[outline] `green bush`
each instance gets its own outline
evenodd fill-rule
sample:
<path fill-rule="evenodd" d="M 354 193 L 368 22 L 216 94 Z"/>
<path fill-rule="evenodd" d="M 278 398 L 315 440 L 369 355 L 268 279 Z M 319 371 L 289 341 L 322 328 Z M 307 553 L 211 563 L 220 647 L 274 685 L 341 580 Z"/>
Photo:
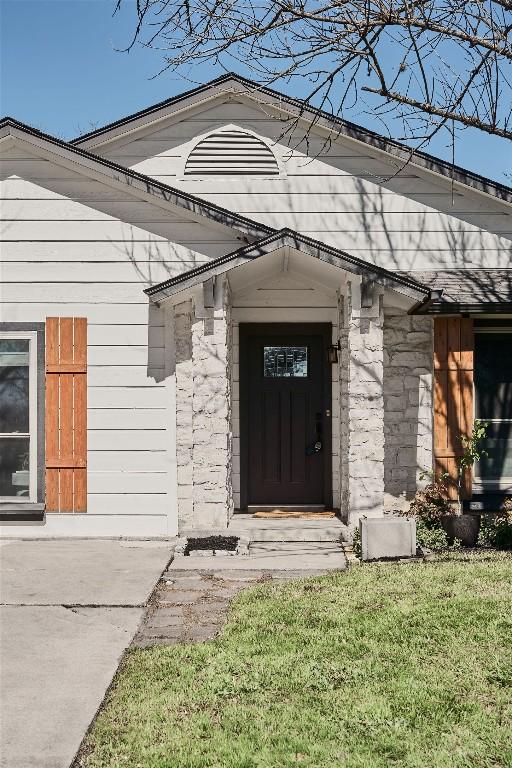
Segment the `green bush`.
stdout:
<path fill-rule="evenodd" d="M 452 505 L 444 496 L 446 489 L 443 482 L 433 480 L 427 484 L 425 488 L 417 491 L 406 513 L 406 514 L 424 522 L 428 529 L 441 528 L 441 518 L 447 515 L 453 515 L 454 511 Z"/>
<path fill-rule="evenodd" d="M 512 549 L 512 512 L 509 510 L 505 510 L 495 515 L 483 515 L 481 519 L 481 525 L 478 543 L 482 546 L 486 546 L 504 550 L 508 549 Z"/>
<path fill-rule="evenodd" d="M 361 558 L 362 552 L 361 540 L 360 529 L 358 525 L 354 531 L 352 543 L 354 554 L 359 558 Z"/>
<path fill-rule="evenodd" d="M 425 521 L 420 518 L 416 518 L 416 537 L 417 545 L 434 551 L 444 549 L 448 547 L 448 542 L 446 534 L 444 530 L 439 524 L 433 525 L 428 525 Z"/>

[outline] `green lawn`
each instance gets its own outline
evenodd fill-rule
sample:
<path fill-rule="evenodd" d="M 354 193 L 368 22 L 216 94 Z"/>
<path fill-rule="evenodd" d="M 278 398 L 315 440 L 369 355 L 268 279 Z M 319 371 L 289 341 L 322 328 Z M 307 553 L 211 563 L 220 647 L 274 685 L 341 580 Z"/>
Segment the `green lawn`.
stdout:
<path fill-rule="evenodd" d="M 280 768 L 286 766 L 372 768 L 394 766 L 447 768 L 512 766 L 512 554 L 453 554 L 438 562 L 355 566 L 348 572 L 275 586 L 269 583 L 242 593 L 234 603 L 223 634 L 213 643 L 130 651 L 89 738 L 87 768 L 131 767 L 150 768 Z"/>

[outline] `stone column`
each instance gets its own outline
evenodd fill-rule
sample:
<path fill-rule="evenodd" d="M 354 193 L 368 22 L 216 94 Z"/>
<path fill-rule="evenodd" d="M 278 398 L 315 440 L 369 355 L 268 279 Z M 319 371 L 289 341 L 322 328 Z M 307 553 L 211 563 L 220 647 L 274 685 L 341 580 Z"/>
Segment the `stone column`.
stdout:
<path fill-rule="evenodd" d="M 178 531 L 193 527 L 193 500 L 192 496 L 193 478 L 193 466 L 192 462 L 193 446 L 192 409 L 193 396 L 192 347 L 192 338 L 191 333 L 193 313 L 193 306 L 191 301 L 180 303 L 174 307 L 174 328 L 176 391 L 176 445 L 177 465 Z"/>
<path fill-rule="evenodd" d="M 176 410 L 178 505 L 178 527 L 180 532 L 193 529 L 212 530 L 226 527 L 233 511 L 233 502 L 231 482 L 232 451 L 231 438 L 231 331 L 229 295 L 221 283 L 209 307 L 200 293 L 195 299 L 176 306 L 174 319 L 176 354 Z"/>
<path fill-rule="evenodd" d="M 384 414 L 383 391 L 383 290 L 375 285 L 366 288 L 362 307 L 361 286 L 357 280 L 348 283 L 348 289 L 343 302 L 341 334 L 340 390 L 341 400 L 341 513 L 348 524 L 355 525 L 361 516 L 381 516 L 384 509 Z"/>
<path fill-rule="evenodd" d="M 194 319 L 192 327 L 192 357 L 193 379 L 192 418 L 193 444 L 192 460 L 193 468 L 193 503 L 195 527 L 205 529 L 226 527 L 233 510 L 231 478 L 232 455 L 230 413 L 231 392 L 230 357 L 230 323 L 228 302 L 224 300 L 219 308 L 213 310 L 208 317 Z"/>

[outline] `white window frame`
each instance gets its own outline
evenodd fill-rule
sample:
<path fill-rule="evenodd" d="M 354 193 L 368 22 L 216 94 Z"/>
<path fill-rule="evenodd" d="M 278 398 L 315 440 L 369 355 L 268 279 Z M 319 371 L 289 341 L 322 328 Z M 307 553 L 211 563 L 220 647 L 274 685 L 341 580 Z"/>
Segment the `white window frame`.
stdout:
<path fill-rule="evenodd" d="M 484 479 L 477 475 L 475 465 L 473 483 L 483 490 L 507 491 L 512 489 L 512 476 L 503 476 L 498 479 Z M 474 327 L 474 334 L 491 335 L 497 334 L 508 335 L 512 335 L 512 327 L 504 325 L 505 326 Z M 512 419 L 485 419 L 485 421 L 496 423 L 511 423 Z M 474 394 L 474 408 L 476 411 L 476 388 L 473 384 Z M 476 413 L 474 413 L 474 420 L 476 417 Z"/>
<path fill-rule="evenodd" d="M 0 340 L 20 339 L 29 341 L 29 470 L 29 496 L 0 496 L 0 501 L 18 504 L 37 503 L 38 479 L 38 391 L 37 368 L 37 331 L 0 331 Z M 0 438 L 19 437 L 26 437 L 28 433 L 6 433 L 0 432 Z"/>

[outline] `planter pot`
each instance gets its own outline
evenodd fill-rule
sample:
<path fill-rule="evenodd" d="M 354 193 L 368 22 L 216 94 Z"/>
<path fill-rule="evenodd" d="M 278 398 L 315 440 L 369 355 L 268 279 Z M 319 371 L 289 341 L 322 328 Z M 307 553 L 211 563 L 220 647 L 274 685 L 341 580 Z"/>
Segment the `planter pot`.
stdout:
<path fill-rule="evenodd" d="M 440 520 L 449 540 L 459 539 L 464 547 L 474 547 L 477 543 L 480 527 L 481 518 L 477 515 L 473 515 L 461 514 L 463 515 L 445 516 Z"/>

